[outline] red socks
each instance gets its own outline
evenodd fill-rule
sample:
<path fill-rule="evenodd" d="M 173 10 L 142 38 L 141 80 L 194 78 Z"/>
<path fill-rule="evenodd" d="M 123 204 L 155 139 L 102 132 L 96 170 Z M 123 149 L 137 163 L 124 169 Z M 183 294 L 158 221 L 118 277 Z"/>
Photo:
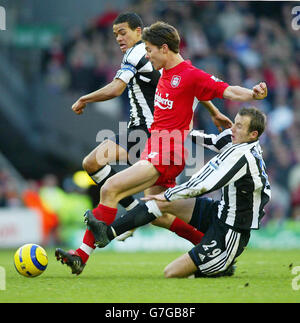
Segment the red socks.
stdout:
<path fill-rule="evenodd" d="M 93 211 L 92 211 L 96 219 L 104 222 L 108 225 L 110 225 L 115 219 L 117 212 L 117 208 L 114 208 L 108 207 L 102 204 L 99 204 L 97 208 L 93 209 Z"/>
<path fill-rule="evenodd" d="M 188 240 L 194 244 L 195 245 L 197 245 L 202 239 L 204 235 L 205 234 L 199 231 L 194 227 L 180 219 L 176 217 L 171 226 L 169 229 L 170 231 L 174 232 L 179 236 Z"/>
<path fill-rule="evenodd" d="M 92 232 L 87 229 L 84 236 L 82 245 L 76 251 L 79 256 L 80 256 L 84 263 L 86 263 L 89 257 L 95 248 L 95 240 L 93 235 Z M 99 204 L 97 208 L 93 209 L 92 211 L 96 219 L 97 219 L 104 222 L 108 225 L 110 225 L 114 220 L 116 216 L 117 212 L 117 208 L 111 208 L 101 204 Z"/>

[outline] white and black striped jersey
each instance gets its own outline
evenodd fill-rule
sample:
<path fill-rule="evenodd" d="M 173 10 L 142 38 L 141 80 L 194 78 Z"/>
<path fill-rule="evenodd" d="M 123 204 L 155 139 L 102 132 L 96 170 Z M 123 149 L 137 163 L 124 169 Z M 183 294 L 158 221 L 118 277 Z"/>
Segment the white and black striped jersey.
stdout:
<path fill-rule="evenodd" d="M 170 201 L 178 199 L 200 196 L 222 188 L 222 197 L 218 207 L 218 218 L 230 226 L 237 229 L 258 229 L 260 220 L 264 215 L 264 207 L 271 197 L 271 189 L 265 169 L 265 164 L 262 157 L 262 151 L 258 141 L 238 144 L 232 144 L 231 139 L 231 130 L 227 129 L 217 136 L 215 135 L 205 135 L 199 131 L 193 130 L 190 134 L 194 137 L 201 136 L 204 141 L 203 145 L 219 153 L 213 158 L 198 172 L 191 177 L 187 182 L 169 189 L 165 193 L 166 199 Z"/>
<path fill-rule="evenodd" d="M 115 78 L 119 78 L 127 84 L 128 88 L 128 94 L 129 96 L 131 109 L 130 114 L 130 119 L 128 127 L 135 126 L 146 125 L 149 129 L 153 122 L 154 102 L 155 92 L 158 81 L 161 75 L 160 72 L 155 70 L 150 62 L 146 57 L 146 52 L 145 45 L 141 40 L 132 47 L 126 51 L 122 60 L 121 67 L 116 74 Z"/>

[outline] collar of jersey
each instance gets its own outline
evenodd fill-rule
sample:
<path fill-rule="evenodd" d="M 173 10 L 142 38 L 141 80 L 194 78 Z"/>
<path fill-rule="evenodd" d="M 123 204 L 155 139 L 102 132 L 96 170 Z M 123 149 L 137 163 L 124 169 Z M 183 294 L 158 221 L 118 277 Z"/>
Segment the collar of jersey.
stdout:
<path fill-rule="evenodd" d="M 134 47 L 142 43 L 142 40 L 139 41 L 132 46 L 132 47 L 127 49 L 125 53 L 126 55 L 128 52 L 128 51 L 132 50 Z"/>
<path fill-rule="evenodd" d="M 172 68 L 167 70 L 165 69 L 163 69 L 164 74 L 166 75 L 170 73 L 174 74 L 175 73 L 178 71 L 178 72 L 186 68 L 188 64 L 190 67 L 190 65 L 187 61 L 183 61 Z"/>

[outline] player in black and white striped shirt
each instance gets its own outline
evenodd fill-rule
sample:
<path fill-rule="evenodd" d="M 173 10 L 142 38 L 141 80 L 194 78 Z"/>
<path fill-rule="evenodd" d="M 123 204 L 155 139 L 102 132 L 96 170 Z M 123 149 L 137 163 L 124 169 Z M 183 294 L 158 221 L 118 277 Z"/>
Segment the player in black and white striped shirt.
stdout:
<path fill-rule="evenodd" d="M 116 173 L 110 164 L 120 161 L 128 161 L 128 152 L 141 138 L 137 139 L 133 141 L 128 138 L 131 132 L 135 130 L 140 130 L 144 132 L 145 142 L 149 136 L 149 129 L 153 121 L 154 98 L 156 86 L 160 77 L 159 71 L 154 70 L 153 66 L 146 58 L 146 53 L 145 46 L 141 39 L 143 23 L 140 17 L 134 13 L 125 13 L 119 15 L 113 23 L 113 32 L 124 56 L 120 68 L 111 82 L 98 90 L 83 96 L 76 101 L 72 107 L 73 111 L 77 114 L 82 114 L 87 104 L 93 102 L 107 101 L 122 94 L 127 87 L 131 106 L 130 115 L 130 121 L 128 125 L 128 132 L 117 135 L 103 142 L 84 158 L 83 163 L 83 167 L 100 188 L 107 179 Z M 138 203 L 130 196 L 120 201 L 121 206 L 130 209 Z"/>
<path fill-rule="evenodd" d="M 118 162 L 128 162 L 140 157 L 137 152 L 136 156 L 129 156 L 130 149 L 137 144 L 141 145 L 147 140 L 150 135 L 148 130 L 153 122 L 154 99 L 156 86 L 160 77 L 159 71 L 154 70 L 151 63 L 146 58 L 146 52 L 144 43 L 141 40 L 143 24 L 142 19 L 135 13 L 130 12 L 120 14 L 113 23 L 113 32 L 122 52 L 124 55 L 120 68 L 111 82 L 98 90 L 81 97 L 73 104 L 72 109 L 76 114 L 82 114 L 88 103 L 95 102 L 106 101 L 121 95 L 127 87 L 131 106 L 130 115 L 130 120 L 127 131 L 116 135 L 112 138 L 106 139 L 84 158 L 83 163 L 83 167 L 100 189 L 106 181 L 116 173 L 112 165 Z M 56 258 L 71 267 L 73 273 L 77 275 L 81 273 L 89 257 L 95 248 L 94 244 L 95 240 L 91 230 L 86 230 L 81 246 L 74 252 L 71 251 L 67 252 L 59 248 L 56 251 Z M 118 201 L 127 211 L 134 208 L 140 203 L 132 196 L 128 196 Z M 99 209 L 94 209 L 95 215 L 99 218 L 103 218 Z M 139 130 L 139 136 L 134 131 Z M 129 137 L 132 133 L 133 140 Z"/>
<path fill-rule="evenodd" d="M 203 195 L 222 188 L 222 198 L 218 207 L 218 218 L 234 228 L 243 230 L 258 229 L 260 220 L 264 214 L 263 208 L 270 198 L 270 187 L 266 173 L 261 149 L 258 140 L 243 141 L 243 138 L 236 138 L 231 129 L 227 129 L 217 136 L 213 135 L 207 135 L 195 130 L 190 133 L 193 138 L 202 137 L 204 141 L 204 146 L 219 153 L 187 182 L 174 188 L 167 190 L 163 196 L 169 201 Z M 233 129 L 242 125 L 240 120 L 249 110 L 243 109 L 236 117 L 237 120 Z"/>
<path fill-rule="evenodd" d="M 203 145 L 219 153 L 213 158 L 187 182 L 169 189 L 164 193 L 147 197 L 147 206 L 149 211 L 131 216 L 130 212 L 115 221 L 109 226 L 102 230 L 103 247 L 118 234 L 135 226 L 141 226 L 165 214 L 173 214 L 190 224 L 205 234 L 201 242 L 187 253 L 177 259 L 165 268 L 165 277 L 187 277 L 193 274 L 197 277 L 219 275 L 227 271 L 232 265 L 236 257 L 240 255 L 248 243 L 251 229 L 258 229 L 260 220 L 264 215 L 264 208 L 271 196 L 270 187 L 258 139 L 264 130 L 266 119 L 264 114 L 255 108 L 243 108 L 239 112 L 231 129 L 227 129 L 218 135 L 207 135 L 195 130 L 191 132 L 192 138 L 203 137 Z M 221 188 L 223 193 L 221 201 L 216 201 L 201 196 Z"/>
<path fill-rule="evenodd" d="M 213 158 L 197 173 L 187 182 L 166 191 L 164 195 L 165 199 L 170 201 L 197 196 L 193 212 L 189 223 L 201 229 L 205 234 L 202 242 L 186 254 L 177 259 L 165 268 L 165 276 L 170 277 L 184 277 L 194 273 L 198 275 L 214 275 L 225 271 L 243 251 L 249 241 L 251 229 L 258 229 L 260 220 L 264 215 L 264 207 L 271 197 L 271 191 L 258 139 L 265 127 L 265 116 L 257 109 L 253 108 L 247 109 L 243 108 L 237 115 L 233 127 L 224 131 L 220 136 L 203 136 L 204 144 L 220 153 Z M 199 197 L 215 190 L 222 189 L 222 197 L 221 202 Z M 192 136 L 202 135 L 194 130 Z"/>
<path fill-rule="evenodd" d="M 131 110 L 130 111 L 130 119 L 128 127 L 131 128 L 141 126 L 145 126 L 146 131 L 150 128 L 153 122 L 154 98 L 156 86 L 160 76 L 159 72 L 155 70 L 150 62 L 146 57 L 145 44 L 140 40 L 131 48 L 127 50 L 123 58 L 120 70 L 116 74 L 115 78 L 124 81 L 128 87 L 128 93 L 130 101 Z"/>

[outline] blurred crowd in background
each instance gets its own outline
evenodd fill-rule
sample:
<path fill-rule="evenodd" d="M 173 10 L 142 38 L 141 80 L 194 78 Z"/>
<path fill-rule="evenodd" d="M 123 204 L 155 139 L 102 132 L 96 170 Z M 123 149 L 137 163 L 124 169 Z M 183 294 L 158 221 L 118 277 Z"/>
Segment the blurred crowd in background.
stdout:
<path fill-rule="evenodd" d="M 282 220 L 289 217 L 300 221 L 300 42 L 299 31 L 293 30 L 291 23 L 291 3 L 287 2 L 274 7 L 272 11 L 263 10 L 263 4 L 247 2 L 199 2 L 149 1 L 134 1 L 128 10 L 138 12 L 147 26 L 158 20 L 166 21 L 177 28 L 181 37 L 181 54 L 186 59 L 190 59 L 194 65 L 233 85 L 239 85 L 250 88 L 261 81 L 266 81 L 268 88 L 268 96 L 265 100 L 255 102 L 255 105 L 266 113 L 268 118 L 268 128 L 261 141 L 272 191 L 272 202 L 268 207 L 265 222 L 271 219 Z M 97 18 L 87 22 L 86 27 L 73 29 L 71 37 L 64 39 L 63 35 L 58 35 L 53 41 L 51 47 L 44 51 L 41 69 L 49 87 L 53 91 L 60 93 L 71 93 L 81 95 L 95 90 L 111 81 L 120 65 L 122 55 L 112 33 L 112 22 L 120 12 L 117 8 L 111 7 Z M 28 188 L 33 192 L 37 192 L 46 201 L 47 190 L 56 190 L 56 197 L 64 194 L 76 194 L 82 196 L 82 200 L 75 198 L 76 206 L 70 202 L 70 208 L 74 207 L 71 212 L 81 213 L 93 203 L 86 191 L 78 191 L 74 185 L 72 193 L 66 181 L 61 189 L 54 177 L 47 176 L 38 183 L 29 183 Z M 24 193 L 20 196 L 13 180 L 6 172 L 0 170 L 0 206 L 16 206 L 27 203 Z M 216 132 L 208 114 L 203 113 L 200 106 L 195 113 L 194 127 L 209 133 Z M 245 103 L 215 101 L 219 109 L 233 120 L 237 112 Z M 128 119 L 129 104 L 125 94 L 122 107 L 125 121 Z M 67 210 L 59 210 L 60 218 L 68 221 Z M 57 205 L 53 207 L 54 214 L 59 209 Z M 69 204 L 64 202 L 64 207 Z"/>
<path fill-rule="evenodd" d="M 66 176 L 61 182 L 57 176 L 53 174 L 47 174 L 40 180 L 28 180 L 21 189 L 18 183 L 14 177 L 5 169 L 0 169 L 0 207 L 26 207 L 35 211 L 41 219 L 44 244 L 53 243 L 57 244 L 67 240 L 69 232 L 82 226 L 83 220 L 83 215 L 87 209 L 92 209 L 97 203 L 99 198 L 98 189 L 83 171 L 79 171 L 71 176 Z"/>

